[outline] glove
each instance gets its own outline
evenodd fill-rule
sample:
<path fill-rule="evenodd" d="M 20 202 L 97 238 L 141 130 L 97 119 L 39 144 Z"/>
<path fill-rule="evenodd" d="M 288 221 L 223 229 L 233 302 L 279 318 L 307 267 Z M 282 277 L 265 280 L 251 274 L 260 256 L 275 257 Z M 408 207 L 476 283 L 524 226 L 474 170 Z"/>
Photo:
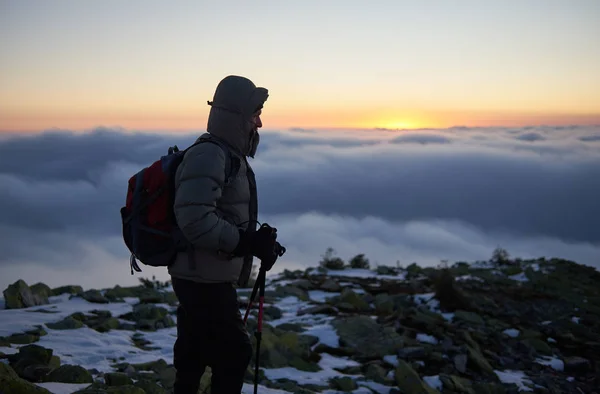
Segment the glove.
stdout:
<path fill-rule="evenodd" d="M 262 261 L 272 260 L 276 245 L 277 229 L 264 224 L 255 232 L 249 232 L 240 230 L 240 239 L 233 253 L 234 256 L 240 257 L 250 254 L 258 258 Z"/>
<path fill-rule="evenodd" d="M 265 271 L 269 271 L 272 268 L 276 261 L 278 257 L 283 255 L 285 253 L 285 249 L 280 243 L 276 241 L 272 251 L 271 256 L 261 259 L 261 269 L 265 269 Z"/>

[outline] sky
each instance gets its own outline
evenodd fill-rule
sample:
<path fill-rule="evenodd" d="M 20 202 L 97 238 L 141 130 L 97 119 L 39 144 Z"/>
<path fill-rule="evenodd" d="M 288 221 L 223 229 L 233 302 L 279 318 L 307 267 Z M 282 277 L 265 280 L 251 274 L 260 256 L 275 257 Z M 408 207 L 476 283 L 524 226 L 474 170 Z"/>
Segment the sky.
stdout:
<path fill-rule="evenodd" d="M 36 131 L 52 128 L 83 130 L 101 126 L 145 130 L 190 131 L 205 128 L 208 101 L 218 81 L 228 74 L 245 75 L 271 92 L 264 113 L 271 128 L 407 128 L 467 126 L 506 126 L 600 124 L 600 23 L 600 2 L 595 0 L 461 1 L 313 1 L 185 1 L 169 2 L 150 0 L 112 1 L 42 0 L 0 1 L 0 131 Z"/>
<path fill-rule="evenodd" d="M 199 1 L 0 1 L 0 289 L 20 278 L 56 286 L 75 282 L 86 287 L 137 284 L 139 275 L 130 276 L 127 251 L 122 239 L 119 211 L 125 199 L 127 178 L 162 155 L 172 145 L 186 146 L 205 130 L 210 101 L 217 83 L 227 75 L 244 75 L 270 91 L 264 108 L 258 157 L 250 160 L 258 179 L 260 219 L 276 227 L 288 252 L 273 270 L 314 267 L 329 246 L 344 260 L 363 252 L 373 264 L 436 265 L 442 260 L 467 261 L 488 259 L 498 245 L 517 257 L 562 257 L 593 266 L 600 266 L 600 205 L 600 75 L 600 1 L 372 1 L 283 2 Z M 143 276 L 167 277 L 164 270 L 144 267 Z"/>

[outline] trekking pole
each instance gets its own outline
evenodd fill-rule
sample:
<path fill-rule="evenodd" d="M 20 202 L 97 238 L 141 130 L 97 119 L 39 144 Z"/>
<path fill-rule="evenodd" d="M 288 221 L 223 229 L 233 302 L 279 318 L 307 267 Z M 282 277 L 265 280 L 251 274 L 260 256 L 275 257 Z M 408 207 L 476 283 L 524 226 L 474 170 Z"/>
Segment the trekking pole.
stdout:
<path fill-rule="evenodd" d="M 244 318 L 244 324 L 246 325 L 250 310 L 254 299 L 255 299 L 259 286 L 259 282 L 260 272 L 257 278 L 253 287 L 253 289 L 250 296 Z"/>
<path fill-rule="evenodd" d="M 258 384 L 259 370 L 260 348 L 261 341 L 262 337 L 262 330 L 263 310 L 265 289 L 266 275 L 266 270 L 260 268 L 259 275 L 257 281 L 259 284 L 259 310 L 258 317 L 257 330 L 255 334 L 257 341 L 256 359 L 255 363 L 254 384 L 254 394 L 257 394 Z"/>

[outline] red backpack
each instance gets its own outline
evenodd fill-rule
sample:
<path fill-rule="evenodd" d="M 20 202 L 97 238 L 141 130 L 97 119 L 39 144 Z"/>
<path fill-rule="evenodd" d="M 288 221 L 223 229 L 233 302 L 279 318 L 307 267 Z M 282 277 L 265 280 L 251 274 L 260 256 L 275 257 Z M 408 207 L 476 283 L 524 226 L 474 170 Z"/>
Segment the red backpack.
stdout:
<path fill-rule="evenodd" d="M 176 222 L 173 206 L 175 197 L 175 174 L 186 152 L 192 147 L 200 143 L 207 142 L 217 143 L 231 160 L 226 161 L 226 181 L 232 178 L 234 170 L 239 169 L 239 158 L 232 155 L 227 145 L 215 138 L 203 139 L 196 142 L 185 150 L 181 151 L 175 146 L 169 148 L 167 154 L 135 174 L 129 179 L 125 205 L 120 210 L 122 222 L 123 239 L 131 254 L 130 260 L 131 274 L 142 271 L 135 260 L 139 260 L 142 264 L 156 267 L 163 266 L 167 267 L 172 264 L 178 252 L 188 250 L 190 244 L 183 235 Z"/>

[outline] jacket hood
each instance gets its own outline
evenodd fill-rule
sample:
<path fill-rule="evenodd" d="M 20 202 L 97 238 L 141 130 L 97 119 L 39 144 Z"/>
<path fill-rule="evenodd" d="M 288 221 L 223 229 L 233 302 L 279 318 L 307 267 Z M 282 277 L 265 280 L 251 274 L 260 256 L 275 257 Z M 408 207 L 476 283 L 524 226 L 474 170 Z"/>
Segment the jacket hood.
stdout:
<path fill-rule="evenodd" d="M 254 157 L 260 138 L 258 132 L 252 133 L 253 126 L 251 122 L 252 116 L 257 110 L 262 108 L 268 97 L 268 92 L 266 88 L 258 87 L 250 80 L 244 77 L 231 75 L 220 81 L 213 96 L 213 100 L 208 102 L 211 107 L 208 120 L 207 131 L 211 134 L 227 142 L 242 155 Z"/>

